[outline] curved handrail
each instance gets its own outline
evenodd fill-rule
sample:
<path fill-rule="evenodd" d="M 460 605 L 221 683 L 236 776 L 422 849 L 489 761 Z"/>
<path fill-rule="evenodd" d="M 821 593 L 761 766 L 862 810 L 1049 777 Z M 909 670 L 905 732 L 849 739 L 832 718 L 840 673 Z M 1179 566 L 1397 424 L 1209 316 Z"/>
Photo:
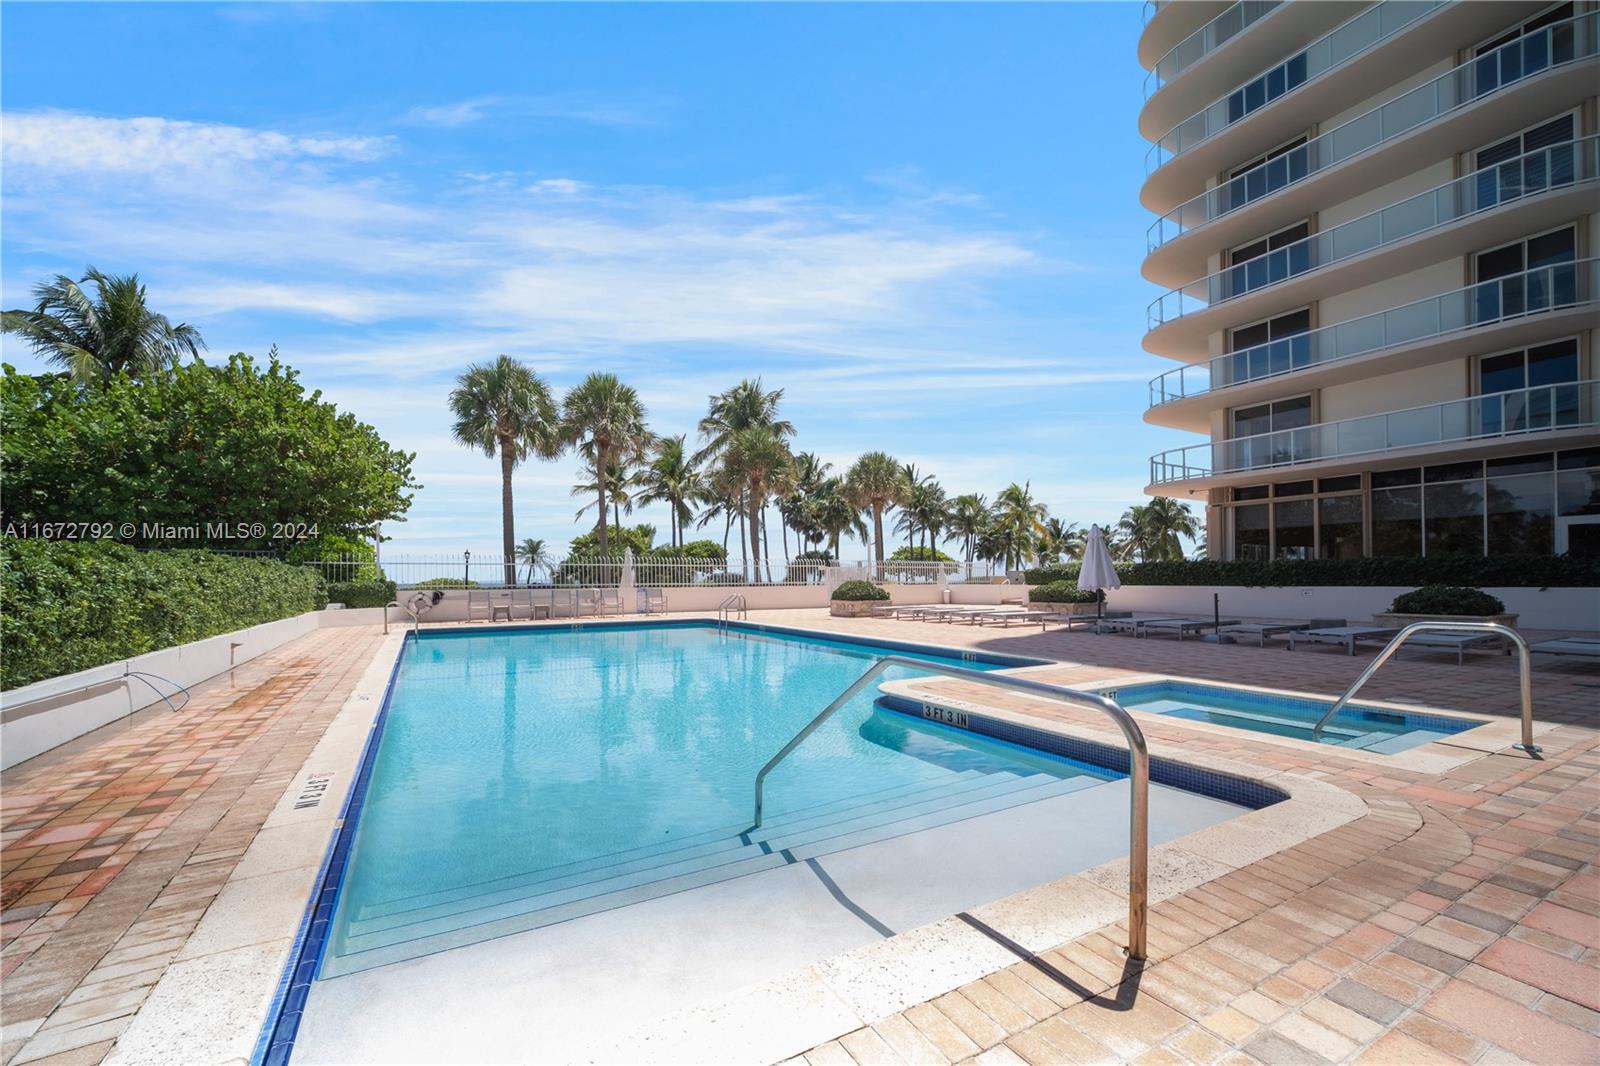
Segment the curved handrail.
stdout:
<path fill-rule="evenodd" d="M 192 695 L 189 689 L 182 684 L 162 676 L 140 671 L 134 671 L 125 667 L 124 678 L 137 678 L 154 692 L 166 703 L 171 711 L 175 712 L 180 710 L 190 702 Z M 150 681 L 151 677 L 173 686 L 181 692 L 184 698 L 182 705 L 174 705 L 170 697 Z"/>
<path fill-rule="evenodd" d="M 1131 785 L 1129 877 L 1128 956 L 1137 961 L 1146 957 L 1148 881 L 1148 792 L 1149 760 L 1147 743 L 1139 726 L 1126 709 L 1105 696 L 1009 675 L 981 671 L 893 655 L 881 658 L 829 704 L 764 765 L 756 775 L 754 789 L 754 817 L 752 829 L 761 827 L 764 782 L 768 774 L 810 735 L 854 697 L 892 666 L 902 666 L 996 687 L 1016 689 L 1062 703 L 1098 710 L 1112 718 L 1124 735 L 1130 754 L 1129 776 Z"/>
<path fill-rule="evenodd" d="M 1319 740 L 1324 727 L 1398 650 L 1410 637 L 1421 631 L 1482 633 L 1495 634 L 1509 639 L 1517 647 L 1519 658 L 1521 718 L 1521 748 L 1531 756 L 1537 757 L 1541 749 L 1533 744 L 1532 725 L 1531 656 L 1528 642 L 1510 626 L 1493 622 L 1445 621 L 1419 621 L 1407 625 L 1394 637 L 1356 681 L 1330 708 L 1315 725 L 1312 731 L 1313 740 Z"/>
<path fill-rule="evenodd" d="M 388 612 L 390 608 L 397 608 L 401 606 L 397 601 L 391 601 L 385 605 L 383 621 L 384 629 L 384 634 L 388 636 L 389 630 L 389 616 Z"/>
<path fill-rule="evenodd" d="M 747 618 L 748 608 L 745 596 L 741 593 L 736 593 L 728 596 L 718 605 L 718 614 L 719 622 L 725 622 L 734 611 L 738 612 L 740 618 Z"/>

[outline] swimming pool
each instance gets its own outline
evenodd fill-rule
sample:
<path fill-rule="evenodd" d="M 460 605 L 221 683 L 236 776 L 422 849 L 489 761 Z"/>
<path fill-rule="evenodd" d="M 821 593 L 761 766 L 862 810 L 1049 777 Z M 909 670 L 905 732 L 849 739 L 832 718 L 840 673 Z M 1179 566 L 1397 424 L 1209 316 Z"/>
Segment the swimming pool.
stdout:
<path fill-rule="evenodd" d="M 1127 708 L 1187 720 L 1310 741 L 1315 724 L 1334 702 L 1229 686 L 1202 684 L 1176 680 L 1162 680 L 1100 690 Z M 1481 722 L 1432 714 L 1350 703 L 1331 720 L 1317 740 L 1321 743 L 1385 754 L 1402 752 L 1480 726 Z"/>
<path fill-rule="evenodd" d="M 569 627 L 432 635 L 409 643 L 399 664 L 321 968 L 323 978 L 564 920 L 965 818 L 1056 796 L 1119 778 L 1118 773 L 874 708 L 871 694 L 863 694 L 777 768 L 767 781 L 764 827 L 750 834 L 753 777 L 764 762 L 874 660 L 890 651 L 981 670 L 1027 665 L 1031 660 L 966 653 L 958 658 L 818 638 L 703 625 Z M 898 667 L 885 680 L 919 675 Z"/>

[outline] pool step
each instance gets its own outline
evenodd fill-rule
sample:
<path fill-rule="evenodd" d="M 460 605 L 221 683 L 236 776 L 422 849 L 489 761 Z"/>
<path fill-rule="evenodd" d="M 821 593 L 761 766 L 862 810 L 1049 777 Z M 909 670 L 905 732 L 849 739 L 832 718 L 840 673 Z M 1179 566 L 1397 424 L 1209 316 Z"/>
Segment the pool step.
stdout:
<path fill-rule="evenodd" d="M 496 890 L 485 895 L 357 922 L 336 934 L 323 967 L 323 976 L 342 974 L 531 929 L 699 887 L 1086 788 L 1101 783 L 1092 775 L 1062 779 L 1044 775 L 990 775 L 1011 778 L 974 796 L 974 789 L 919 802 L 908 809 L 856 816 L 775 832 L 750 841 L 731 837 L 730 846 L 711 853 L 641 869 L 591 871 L 595 879 L 570 887 L 529 886 L 520 890 Z"/>
<path fill-rule="evenodd" d="M 1046 775 L 1020 776 L 1004 772 L 985 775 L 986 779 L 905 800 L 898 798 L 779 825 L 764 826 L 757 835 L 728 834 L 709 842 L 544 877 L 534 877 L 518 885 L 491 885 L 439 902 L 389 910 L 386 914 L 366 914 L 349 922 L 348 934 L 355 937 L 379 930 L 504 903 L 551 896 L 561 892 L 575 898 L 606 890 L 602 887 L 624 877 L 644 881 L 712 867 L 738 858 L 887 826 L 947 810 L 951 803 L 972 803 L 1015 793 L 1019 788 L 1048 786 L 1060 780 Z"/>
<path fill-rule="evenodd" d="M 352 916 L 355 922 L 433 904 L 474 897 L 498 889 L 532 885 L 589 871 L 709 846 L 717 848 L 736 847 L 748 842 L 737 838 L 750 828 L 749 820 L 691 834 L 678 835 L 662 841 L 566 863 L 529 869 L 484 881 L 362 905 Z M 769 835 L 784 829 L 840 817 L 844 813 L 858 814 L 893 808 L 917 799 L 959 793 L 969 785 L 980 786 L 993 781 L 994 773 L 970 769 L 933 782 L 902 783 L 887 788 L 802 807 L 766 817 L 762 833 Z"/>

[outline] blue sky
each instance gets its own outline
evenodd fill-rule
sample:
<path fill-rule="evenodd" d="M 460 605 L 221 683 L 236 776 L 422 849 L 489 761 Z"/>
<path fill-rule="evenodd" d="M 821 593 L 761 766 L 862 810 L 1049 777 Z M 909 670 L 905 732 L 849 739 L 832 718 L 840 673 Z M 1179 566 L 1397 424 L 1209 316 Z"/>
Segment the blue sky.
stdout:
<path fill-rule="evenodd" d="M 55 272 L 138 271 L 159 310 L 201 326 L 214 357 L 277 346 L 307 383 L 417 455 L 418 494 L 407 522 L 385 527 L 397 552 L 497 551 L 498 464 L 451 442 L 445 396 L 467 363 L 512 354 L 564 389 L 592 370 L 613 370 L 639 389 L 658 433 L 691 433 L 709 395 L 752 375 L 785 390 L 784 412 L 799 428 L 795 443 L 842 468 L 861 452 L 880 448 L 937 476 L 952 495 L 1029 479 L 1055 515 L 1083 523 L 1112 520 L 1141 497 L 1150 453 L 1189 440 L 1141 423 L 1148 378 L 1168 367 L 1139 349 L 1146 303 L 1157 293 L 1137 275 L 1149 218 L 1136 202 L 1145 145 L 1135 132 L 1142 74 L 1134 56 L 1141 9 L 1135 3 L 1003 5 L 4 5 L 2 304 L 25 306 L 31 284 Z M 577 531 L 572 458 L 518 468 L 516 532 L 564 545 Z M 38 364 L 8 338 L 3 358 L 25 369 Z M 665 539 L 665 514 L 642 508 L 632 521 L 655 521 Z"/>

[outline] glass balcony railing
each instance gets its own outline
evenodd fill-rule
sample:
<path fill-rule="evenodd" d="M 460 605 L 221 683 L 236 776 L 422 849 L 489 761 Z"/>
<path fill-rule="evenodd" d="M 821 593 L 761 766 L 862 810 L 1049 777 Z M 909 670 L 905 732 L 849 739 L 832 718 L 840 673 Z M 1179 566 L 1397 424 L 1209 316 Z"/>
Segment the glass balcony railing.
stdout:
<path fill-rule="evenodd" d="M 1600 175 L 1600 137 L 1589 137 L 1546 147 L 1475 172 L 1226 269 L 1158 297 L 1147 309 L 1147 329 L 1152 329 L 1181 317 L 1326 266 L 1530 195 L 1596 180 Z"/>
<path fill-rule="evenodd" d="M 1442 336 L 1466 329 L 1496 324 L 1544 312 L 1582 305 L 1600 305 L 1600 258 L 1546 266 L 1484 282 L 1386 310 L 1225 354 L 1203 363 L 1179 367 L 1150 381 L 1150 407 L 1157 407 L 1175 401 Z"/>
<path fill-rule="evenodd" d="M 1239 175 L 1194 198 L 1158 219 L 1148 230 L 1147 248 L 1152 251 L 1186 232 L 1408 132 L 1447 113 L 1470 105 L 1487 95 L 1547 69 L 1590 59 L 1600 53 L 1600 12 L 1591 12 L 1544 27 L 1464 64 Z"/>
<path fill-rule="evenodd" d="M 1281 6 L 1284 0 L 1239 0 L 1173 47 L 1159 59 L 1145 79 L 1144 94 L 1146 100 L 1168 82 L 1272 11 Z"/>
<path fill-rule="evenodd" d="M 1349 20 L 1283 62 L 1230 91 L 1199 112 L 1182 121 L 1152 145 L 1145 158 L 1147 175 L 1178 155 L 1262 107 L 1333 68 L 1347 62 L 1445 4 L 1449 0 L 1384 0 Z"/>
<path fill-rule="evenodd" d="M 1161 453 L 1151 458 L 1151 485 L 1384 452 L 1411 447 L 1457 443 L 1561 429 L 1587 428 L 1600 425 L 1600 381 L 1586 380 L 1493 393 L 1421 407 L 1199 445 Z"/>

